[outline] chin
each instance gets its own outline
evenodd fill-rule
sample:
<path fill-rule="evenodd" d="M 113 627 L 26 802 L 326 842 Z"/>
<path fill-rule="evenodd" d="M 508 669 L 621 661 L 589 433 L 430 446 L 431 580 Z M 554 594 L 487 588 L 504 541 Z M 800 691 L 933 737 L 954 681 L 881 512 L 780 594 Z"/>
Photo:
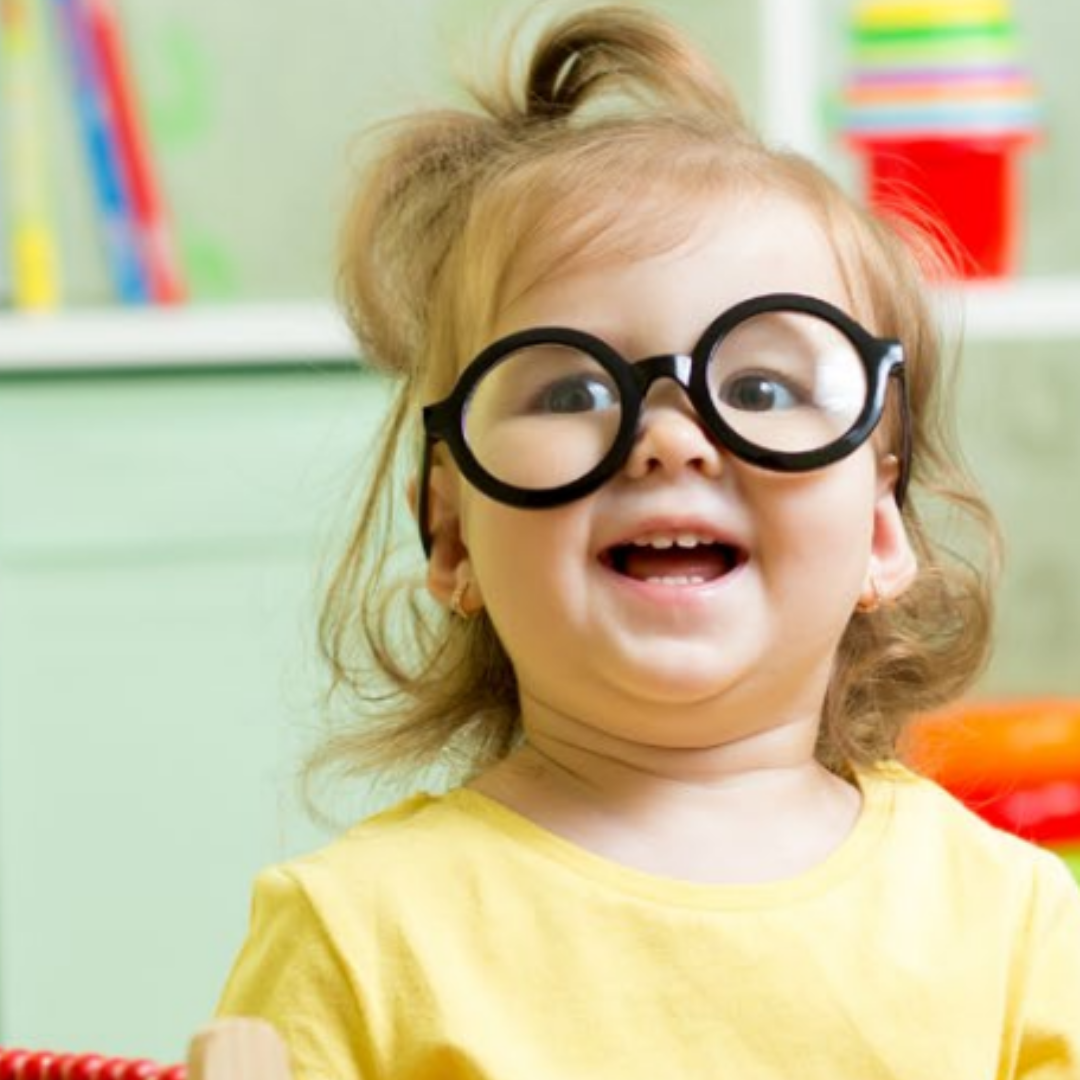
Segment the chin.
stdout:
<path fill-rule="evenodd" d="M 644 710 L 677 708 L 683 710 L 711 710 L 723 707 L 724 702 L 736 694 L 740 681 L 736 676 L 725 678 L 714 668 L 708 672 L 691 672 L 684 665 L 678 669 L 660 672 L 637 670 L 620 685 L 621 696 L 628 699 Z"/>
<path fill-rule="evenodd" d="M 608 672 L 619 673 L 619 680 L 625 688 L 642 699 L 690 705 L 712 700 L 740 684 L 751 673 L 752 667 L 747 657 L 741 657 L 715 643 L 697 643 L 661 641 L 650 647 L 634 649 L 634 655 L 622 657 L 605 666 Z"/>

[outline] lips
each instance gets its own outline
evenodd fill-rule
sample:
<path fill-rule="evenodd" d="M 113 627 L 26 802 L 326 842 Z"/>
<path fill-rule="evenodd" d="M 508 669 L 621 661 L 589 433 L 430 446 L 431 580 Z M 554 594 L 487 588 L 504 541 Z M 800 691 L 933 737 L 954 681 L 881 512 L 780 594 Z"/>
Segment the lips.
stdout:
<path fill-rule="evenodd" d="M 611 546 L 601 553 L 601 562 L 617 573 L 638 581 L 675 586 L 690 586 L 707 584 L 723 577 L 747 560 L 747 551 L 737 544 L 699 530 L 680 530 L 651 532 Z"/>

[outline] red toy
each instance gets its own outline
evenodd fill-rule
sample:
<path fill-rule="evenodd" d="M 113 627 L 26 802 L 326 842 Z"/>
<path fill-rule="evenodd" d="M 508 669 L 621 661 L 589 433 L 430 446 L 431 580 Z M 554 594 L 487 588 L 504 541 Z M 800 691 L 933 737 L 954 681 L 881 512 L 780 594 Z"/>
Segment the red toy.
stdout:
<path fill-rule="evenodd" d="M 93 1053 L 62 1053 L 0 1047 L 0 1080 L 290 1080 L 285 1049 L 275 1031 L 265 1021 L 234 1019 L 213 1023 L 197 1034 L 190 1044 L 187 1064 L 162 1065 L 150 1060 L 137 1058 L 109 1057 Z"/>
<path fill-rule="evenodd" d="M 77 1054 L 0 1048 L 0 1080 L 186 1080 L 187 1069 L 184 1065 L 161 1065 L 149 1060 L 108 1057 L 93 1053 Z"/>

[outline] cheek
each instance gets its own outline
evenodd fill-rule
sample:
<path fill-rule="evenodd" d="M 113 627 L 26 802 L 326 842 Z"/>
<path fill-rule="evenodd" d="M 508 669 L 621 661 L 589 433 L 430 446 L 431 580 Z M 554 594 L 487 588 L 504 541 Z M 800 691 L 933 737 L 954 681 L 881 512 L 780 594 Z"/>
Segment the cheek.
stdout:
<path fill-rule="evenodd" d="M 485 605 L 509 649 L 512 640 L 529 635 L 536 626 L 543 625 L 543 633 L 551 633 L 551 624 L 574 622 L 582 616 L 579 607 L 585 601 L 589 543 L 588 515 L 580 504 L 544 510 L 530 510 L 506 506 L 473 492 L 463 505 L 462 523 L 473 575 L 480 587 Z"/>
<path fill-rule="evenodd" d="M 873 457 L 856 455 L 820 471 L 794 477 L 775 474 L 767 481 L 756 485 L 756 494 L 751 496 L 762 550 L 766 557 L 792 566 L 808 575 L 804 584 L 821 592 L 831 589 L 842 592 L 860 588 L 872 548 L 876 479 Z"/>
<path fill-rule="evenodd" d="M 483 587 L 490 592 L 498 590 L 527 591 L 556 574 L 573 546 L 572 530 L 567 528 L 565 509 L 534 510 L 511 507 L 492 500 L 471 490 L 462 502 L 462 528 L 474 574 Z"/>

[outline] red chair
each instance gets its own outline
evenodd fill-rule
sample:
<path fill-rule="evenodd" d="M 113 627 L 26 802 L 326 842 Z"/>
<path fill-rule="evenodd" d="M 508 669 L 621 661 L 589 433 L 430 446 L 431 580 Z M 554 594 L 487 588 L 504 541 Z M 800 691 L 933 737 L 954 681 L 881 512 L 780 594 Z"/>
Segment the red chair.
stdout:
<path fill-rule="evenodd" d="M 191 1040 L 186 1064 L 163 1065 L 147 1059 L 110 1057 L 99 1054 L 40 1051 L 0 1047 L 0 1080 L 289 1080 L 290 1075 L 284 1046 L 274 1030 L 263 1021 L 231 1019 L 211 1023 Z"/>

